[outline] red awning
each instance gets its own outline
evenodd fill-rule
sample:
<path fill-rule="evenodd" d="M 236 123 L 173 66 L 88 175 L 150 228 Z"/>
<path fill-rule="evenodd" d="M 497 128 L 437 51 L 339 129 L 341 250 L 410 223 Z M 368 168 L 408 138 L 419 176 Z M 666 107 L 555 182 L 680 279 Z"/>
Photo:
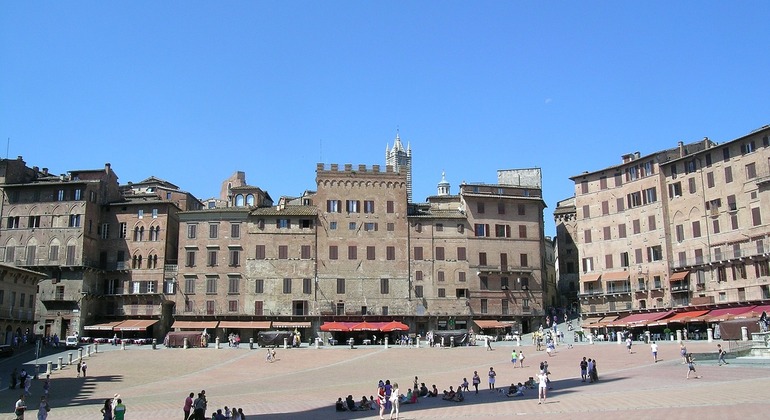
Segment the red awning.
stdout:
<path fill-rule="evenodd" d="M 730 319 L 734 316 L 743 314 L 748 312 L 752 310 L 755 306 L 742 306 L 744 307 L 725 308 L 717 309 L 713 310 L 704 317 L 707 322 L 718 322 L 725 321 Z"/>
<path fill-rule="evenodd" d="M 157 320 L 135 319 L 131 320 L 127 320 L 115 326 L 114 329 L 116 331 L 146 331 L 147 328 L 153 325 L 159 321 Z"/>
<path fill-rule="evenodd" d="M 178 320 L 173 323 L 171 329 L 197 329 L 201 330 L 206 329 L 214 329 L 218 327 L 219 321 L 186 321 Z"/>
<path fill-rule="evenodd" d="M 607 325 L 611 327 L 631 327 L 644 326 L 651 322 L 656 321 L 670 315 L 674 311 L 668 311 L 664 312 L 648 313 L 633 314 L 615 321 Z"/>
<path fill-rule="evenodd" d="M 219 328 L 238 329 L 271 329 L 271 321 L 220 321 Z"/>
<path fill-rule="evenodd" d="M 695 318 L 699 317 L 708 313 L 708 310 L 698 310 L 692 311 L 682 312 L 678 313 L 671 317 L 661 321 L 665 321 L 668 323 L 685 323 L 689 322 Z"/>
<path fill-rule="evenodd" d="M 320 326 L 320 330 L 326 332 L 346 332 L 350 331 L 352 327 L 359 323 L 355 322 L 326 322 Z"/>
<path fill-rule="evenodd" d="M 510 326 L 510 324 L 504 324 L 496 320 L 474 320 L 474 322 L 478 327 L 482 329 L 493 328 L 506 328 Z"/>
<path fill-rule="evenodd" d="M 671 275 L 669 279 L 670 282 L 683 280 L 688 276 L 690 272 L 688 271 L 683 271 L 681 272 L 676 272 Z"/>
<path fill-rule="evenodd" d="M 354 325 L 349 329 L 352 331 L 378 331 L 380 330 L 380 326 L 366 321 L 364 321 Z"/>
<path fill-rule="evenodd" d="M 109 331 L 113 331 L 113 328 L 123 322 L 124 321 L 114 321 L 112 322 L 98 324 L 87 326 L 84 327 L 85 330 L 92 330 Z"/>

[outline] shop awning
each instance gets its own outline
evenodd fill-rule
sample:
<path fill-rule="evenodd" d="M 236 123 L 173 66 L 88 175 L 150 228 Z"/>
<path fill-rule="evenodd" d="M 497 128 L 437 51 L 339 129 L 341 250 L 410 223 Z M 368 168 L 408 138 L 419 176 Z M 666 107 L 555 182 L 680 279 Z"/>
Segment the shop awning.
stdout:
<path fill-rule="evenodd" d="M 619 317 L 615 316 L 607 316 L 609 317 L 605 317 L 600 321 L 592 325 L 588 326 L 590 328 L 602 328 L 606 327 L 610 324 L 614 323 L 615 321 L 619 319 Z"/>
<path fill-rule="evenodd" d="M 206 329 L 213 329 L 217 328 L 219 321 L 184 321 L 178 320 L 174 322 L 171 328 L 174 329 L 197 329 L 201 330 Z"/>
<path fill-rule="evenodd" d="M 760 318 L 763 312 L 767 313 L 770 312 L 770 305 L 760 305 L 762 306 L 757 306 L 753 308 L 749 311 L 744 313 L 733 316 L 733 319 L 741 319 Z"/>
<path fill-rule="evenodd" d="M 595 273 L 590 273 L 584 274 L 580 276 L 580 282 L 590 282 L 597 281 L 601 278 L 602 274 L 603 273 L 599 273 L 593 272 Z"/>
<path fill-rule="evenodd" d="M 271 321 L 219 321 L 219 328 L 238 329 L 271 329 Z"/>
<path fill-rule="evenodd" d="M 272 328 L 311 328 L 311 322 L 299 321 L 272 321 Z"/>
<path fill-rule="evenodd" d="M 671 275 L 669 279 L 670 282 L 683 280 L 689 275 L 689 271 L 682 271 L 680 272 L 676 272 Z"/>
<path fill-rule="evenodd" d="M 719 322 L 728 320 L 732 318 L 746 313 L 752 310 L 756 306 L 744 306 L 742 307 L 724 308 L 712 310 L 712 311 L 705 315 L 705 322 Z"/>
<path fill-rule="evenodd" d="M 583 327 L 589 327 L 593 324 L 595 324 L 601 321 L 604 317 L 590 317 L 581 321 L 580 324 Z"/>
<path fill-rule="evenodd" d="M 602 280 L 606 282 L 609 281 L 625 281 L 629 280 L 629 271 L 619 271 L 617 272 L 608 272 L 602 274 Z"/>
<path fill-rule="evenodd" d="M 352 331 L 379 331 L 381 326 L 382 325 L 377 325 L 377 323 L 372 323 L 365 321 L 353 325 L 350 329 Z"/>
<path fill-rule="evenodd" d="M 320 330 L 326 332 L 348 332 L 352 326 L 358 324 L 354 322 L 336 322 L 326 322 L 320 326 Z"/>
<path fill-rule="evenodd" d="M 87 326 L 84 327 L 85 330 L 109 331 L 113 331 L 114 327 L 124 321 L 114 321 L 112 322 L 104 323 Z"/>
<path fill-rule="evenodd" d="M 645 313 L 633 314 L 607 324 L 607 326 L 614 327 L 631 327 L 644 326 L 651 322 L 656 321 L 670 315 L 674 311 L 664 311 L 666 312 Z"/>
<path fill-rule="evenodd" d="M 136 319 L 131 320 L 127 320 L 115 326 L 114 329 L 116 331 L 146 331 L 146 329 L 158 322 L 158 320 Z"/>
<path fill-rule="evenodd" d="M 392 322 L 384 323 L 385 324 L 380 327 L 380 330 L 384 332 L 401 331 L 409 331 L 409 327 L 405 324 L 402 323 L 398 321 L 390 321 Z"/>
<path fill-rule="evenodd" d="M 510 326 L 510 324 L 504 324 L 499 321 L 495 320 L 474 320 L 474 322 L 478 327 L 482 329 L 493 328 L 506 328 Z"/>
<path fill-rule="evenodd" d="M 709 312 L 708 310 L 698 310 L 694 311 L 690 311 L 677 313 L 672 316 L 672 317 L 664 319 L 658 321 L 658 325 L 664 325 L 670 323 L 686 323 Z"/>

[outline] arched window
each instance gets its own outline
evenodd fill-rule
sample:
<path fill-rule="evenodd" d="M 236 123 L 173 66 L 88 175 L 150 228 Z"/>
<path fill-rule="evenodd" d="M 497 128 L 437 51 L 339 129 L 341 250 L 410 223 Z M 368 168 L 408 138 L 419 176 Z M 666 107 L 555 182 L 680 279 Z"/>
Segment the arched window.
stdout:
<path fill-rule="evenodd" d="M 137 225 L 134 230 L 134 241 L 139 241 L 139 228 Z"/>
<path fill-rule="evenodd" d="M 143 226 L 139 228 L 139 241 L 143 241 L 144 239 L 144 228 Z"/>
<path fill-rule="evenodd" d="M 153 268 L 157 268 L 158 257 L 159 256 L 155 255 L 153 257 Z"/>
<path fill-rule="evenodd" d="M 244 205 L 244 197 L 242 194 L 238 194 L 235 198 L 235 206 L 238 207 L 243 207 Z"/>
<path fill-rule="evenodd" d="M 132 267 L 133 269 L 137 269 L 138 267 L 138 259 L 136 255 L 134 255 L 132 259 Z"/>
<path fill-rule="evenodd" d="M 248 194 L 246 197 L 246 205 L 250 206 L 254 206 L 254 197 L 252 194 Z"/>
<path fill-rule="evenodd" d="M 138 257 L 138 261 L 137 268 L 140 269 L 142 268 L 142 257 L 140 254 Z"/>

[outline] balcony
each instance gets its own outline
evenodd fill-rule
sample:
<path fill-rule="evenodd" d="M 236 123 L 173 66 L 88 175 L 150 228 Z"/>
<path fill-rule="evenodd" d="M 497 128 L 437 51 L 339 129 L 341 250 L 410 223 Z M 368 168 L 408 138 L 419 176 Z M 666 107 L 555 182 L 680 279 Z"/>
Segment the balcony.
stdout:
<path fill-rule="evenodd" d="M 73 293 L 69 292 L 59 293 L 52 291 L 42 291 L 37 294 L 39 300 L 44 303 L 49 302 L 78 302 L 81 297 L 81 293 Z"/>
<path fill-rule="evenodd" d="M 628 287 L 615 287 L 613 288 L 609 288 L 606 293 L 608 295 L 626 294 L 630 294 L 634 291 L 632 288 Z"/>

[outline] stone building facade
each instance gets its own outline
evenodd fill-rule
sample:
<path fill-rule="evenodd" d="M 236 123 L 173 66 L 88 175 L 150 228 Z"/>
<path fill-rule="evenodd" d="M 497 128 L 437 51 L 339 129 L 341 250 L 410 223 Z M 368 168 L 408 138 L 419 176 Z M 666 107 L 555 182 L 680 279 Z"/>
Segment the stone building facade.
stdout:
<path fill-rule="evenodd" d="M 742 303 L 761 302 L 769 298 L 767 283 L 768 216 L 762 217 L 769 200 L 766 183 L 770 180 L 770 149 L 768 145 L 769 128 L 765 127 L 748 135 L 719 145 L 707 139 L 643 156 L 636 153 L 623 156 L 621 164 L 575 176 L 576 241 L 580 262 L 580 308 L 586 316 L 629 313 L 638 311 Z"/>

